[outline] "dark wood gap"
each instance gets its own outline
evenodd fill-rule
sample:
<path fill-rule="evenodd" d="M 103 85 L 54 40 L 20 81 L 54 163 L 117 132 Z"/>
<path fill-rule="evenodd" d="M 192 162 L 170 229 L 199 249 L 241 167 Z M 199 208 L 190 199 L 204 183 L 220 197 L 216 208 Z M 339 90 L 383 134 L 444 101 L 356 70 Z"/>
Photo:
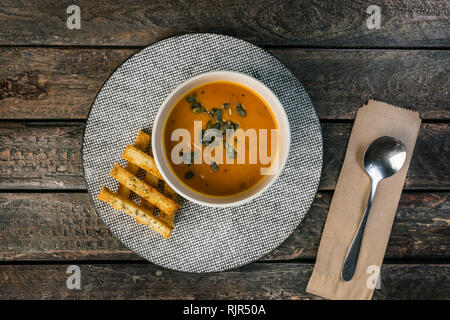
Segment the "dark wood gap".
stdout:
<path fill-rule="evenodd" d="M 412 264 L 421 264 L 434 265 L 441 264 L 450 265 L 450 259 L 446 258 L 441 260 L 433 258 L 429 258 L 411 259 L 389 259 L 389 258 L 383 260 L 383 265 L 386 264 L 401 264 L 405 265 Z"/>
<path fill-rule="evenodd" d="M 405 258 L 387 258 L 383 260 L 383 265 L 394 264 L 401 264 L 405 265 L 412 264 L 427 264 L 431 265 L 440 264 L 446 264 L 450 265 L 450 259 L 446 258 L 441 259 L 431 258 L 421 258 L 417 259 Z M 300 258 L 302 259 L 280 260 L 258 260 L 253 263 L 257 263 L 278 264 L 290 262 L 296 263 L 315 264 L 317 259 L 309 258 Z"/>
<path fill-rule="evenodd" d="M 55 123 L 62 123 L 66 124 L 71 122 L 79 124 L 80 123 L 85 123 L 87 122 L 87 118 L 72 118 L 74 119 L 66 118 L 59 118 L 61 119 L 53 118 L 18 118 L 14 119 L 0 119 L 0 123 L 4 122 L 5 123 L 23 122 L 32 123 L 46 123 L 50 124 Z"/>
<path fill-rule="evenodd" d="M 159 266 L 142 258 L 141 260 L 24 260 L 4 261 L 0 261 L 0 266 L 5 265 L 83 265 L 142 265 L 147 264 L 159 267 Z M 450 265 L 450 259 L 430 259 L 423 258 L 419 259 L 383 259 L 383 265 L 413 265 L 417 264 L 428 265 Z M 290 264 L 294 263 L 299 264 L 315 264 L 317 259 L 293 259 L 291 260 L 257 260 L 248 264 L 242 265 L 234 269 L 239 269 L 253 263 L 260 264 Z"/>
<path fill-rule="evenodd" d="M 4 261 L 0 261 L 0 266 L 3 265 L 74 265 L 72 264 L 79 265 L 91 265 L 114 264 L 114 265 L 127 264 L 133 265 L 140 264 L 150 264 L 155 265 L 143 259 L 141 260 L 53 260 L 55 261 L 49 260 L 24 260 Z"/>
<path fill-rule="evenodd" d="M 265 49 L 303 49 L 326 50 L 354 50 L 352 49 L 361 50 L 394 50 L 421 51 L 426 50 L 428 51 L 433 50 L 446 51 L 450 50 L 450 46 L 434 46 L 430 47 L 424 46 L 331 46 L 323 45 L 325 46 L 315 45 L 282 45 L 278 44 L 274 45 L 263 45 L 243 39 L 243 40 L 251 43 Z M 166 37 L 143 46 L 115 45 L 59 45 L 37 44 L 0 44 L 0 48 L 35 48 L 58 49 L 65 49 L 69 50 L 76 49 L 93 49 L 134 50 L 141 50 L 159 41 L 170 38 L 171 37 Z"/>
<path fill-rule="evenodd" d="M 351 46 L 318 46 L 310 45 L 312 46 L 304 45 L 263 45 L 259 47 L 267 49 L 306 49 L 329 50 L 327 49 L 336 50 L 351 50 L 355 49 L 360 50 L 407 50 L 412 51 L 435 50 L 441 50 L 443 51 L 450 50 L 450 46 L 434 47 L 423 47 L 419 46 L 415 47 L 407 46 Z"/>
<path fill-rule="evenodd" d="M 79 49 L 103 49 L 122 50 L 120 49 L 127 50 L 139 50 L 147 47 L 159 41 L 152 42 L 145 46 L 136 46 L 104 45 L 58 45 L 36 44 L 0 44 L 0 48 L 33 48 L 54 49 L 64 49 L 68 50 Z M 165 39 L 160 39 L 163 40 Z"/>
<path fill-rule="evenodd" d="M 86 188 L 82 189 L 29 189 L 23 188 L 17 189 L 11 188 L 13 189 L 0 189 L 0 194 L 3 193 L 54 193 L 79 193 L 84 194 L 88 193 Z"/>

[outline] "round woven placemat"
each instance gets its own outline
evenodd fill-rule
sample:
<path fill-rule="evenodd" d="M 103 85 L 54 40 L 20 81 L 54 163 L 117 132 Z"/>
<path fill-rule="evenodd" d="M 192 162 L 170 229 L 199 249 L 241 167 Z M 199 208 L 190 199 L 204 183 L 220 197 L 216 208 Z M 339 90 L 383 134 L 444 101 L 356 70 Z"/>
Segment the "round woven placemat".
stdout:
<path fill-rule="evenodd" d="M 166 39 L 153 44 L 132 56 L 116 69 L 99 92 L 90 110 L 83 140 L 83 164 L 87 188 L 98 214 L 114 235 L 127 247 L 140 256 L 158 265 L 175 270 L 190 272 L 215 272 L 237 267 L 261 258 L 282 243 L 295 229 L 305 216 L 316 194 L 320 178 L 322 163 L 322 140 L 320 123 L 314 108 L 305 90 L 295 77 L 281 62 L 259 47 L 232 37 L 213 34 L 190 34 Z M 151 128 L 158 109 L 168 94 L 188 78 L 211 70 L 227 70 L 245 73 L 263 82 L 276 94 L 286 110 L 291 128 L 291 148 L 287 163 L 281 175 L 271 187 L 261 196 L 247 204 L 232 208 L 207 208 L 180 198 L 182 207 L 176 214 L 175 227 L 170 239 L 166 240 L 146 226 L 136 223 L 134 219 L 95 198 L 103 185 L 116 191 L 118 183 L 108 175 L 115 163 L 127 164 L 120 156 L 127 144 L 133 144 L 138 130 Z"/>

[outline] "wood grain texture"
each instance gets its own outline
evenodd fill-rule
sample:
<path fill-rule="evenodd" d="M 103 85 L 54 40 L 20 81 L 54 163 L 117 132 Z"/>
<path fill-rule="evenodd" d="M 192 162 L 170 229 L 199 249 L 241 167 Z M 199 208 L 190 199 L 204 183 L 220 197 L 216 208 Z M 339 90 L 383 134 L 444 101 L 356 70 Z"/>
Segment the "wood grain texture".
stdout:
<path fill-rule="evenodd" d="M 258 262 L 231 271 L 211 274 L 189 274 L 170 271 L 144 262 L 114 238 L 95 212 L 85 189 L 81 163 L 81 142 L 84 126 L 82 122 L 12 122 L 16 120 L 85 120 L 94 97 L 112 71 L 140 48 L 167 37 L 194 32 L 209 32 L 231 35 L 262 46 L 288 66 L 306 88 L 322 120 L 353 120 L 357 109 L 369 99 L 376 99 L 419 111 L 422 119 L 431 121 L 422 125 L 405 186 L 406 191 L 402 195 L 385 257 L 388 263 L 382 267 L 381 290 L 375 290 L 374 299 L 448 299 L 450 290 L 450 266 L 448 262 L 450 249 L 449 136 L 450 38 L 448 33 L 450 2 L 435 0 L 313 1 L 242 0 L 196 1 L 195 6 L 188 0 L 71 1 L 67 0 L 29 1 L 3 0 L 0 11 L 0 121 L 0 140 L 0 213 L 0 299 L 318 299 L 304 292 L 314 265 L 310 261 L 315 259 L 322 231 L 341 165 L 352 124 L 335 122 L 323 124 L 324 148 L 324 164 L 320 189 L 305 220 L 285 242 Z M 66 287 L 68 260 L 81 267 L 82 290 L 70 290 Z M 81 7 L 81 30 L 70 30 L 66 27 L 67 7 L 75 3 Z M 369 30 L 366 25 L 368 5 L 381 6 L 381 29 Z M 399 258 L 403 264 L 388 264 Z M 32 188 L 41 192 L 25 193 Z M 62 192 L 45 192 L 54 189 Z"/>
<path fill-rule="evenodd" d="M 306 88 L 321 119 L 353 119 L 357 109 L 371 99 L 376 99 L 400 106 L 418 110 L 423 119 L 448 120 L 450 116 L 449 93 L 444 89 L 450 87 L 450 52 L 430 50 L 368 50 L 298 49 L 268 49 L 273 54 L 289 67 Z M 111 72 L 136 51 L 127 49 L 27 48 L 0 48 L 0 62 L 3 66 L 0 70 L 0 119 L 85 119 L 95 96 Z"/>
<path fill-rule="evenodd" d="M 74 189 L 85 190 L 85 184 L 82 171 L 81 158 L 81 143 L 84 125 L 79 123 L 48 123 L 44 122 L 30 123 L 2 122 L 0 126 L 0 136 L 2 140 L 0 147 L 0 189 Z M 448 190 L 450 186 L 450 174 L 449 165 L 450 152 L 448 138 L 450 131 L 450 124 L 422 124 L 405 184 L 405 189 L 443 189 Z M 320 186 L 320 190 L 333 190 L 340 172 L 352 124 L 323 124 L 324 154 L 324 162 Z"/>
<path fill-rule="evenodd" d="M 85 189 L 82 173 L 81 156 L 81 144 L 84 125 L 79 123 L 64 123 L 64 125 L 47 123 L 7 123 L 0 123 L 0 138 L 2 142 L 0 146 L 0 186 L 13 189 L 30 188 Z"/>
<path fill-rule="evenodd" d="M 206 274 L 193 274 L 176 272 L 160 268 L 150 264 L 121 264 L 79 265 L 81 273 L 81 290 L 68 290 L 65 282 L 70 275 L 66 273 L 68 265 L 0 265 L 0 299 L 171 299 L 318 299 L 320 298 L 306 293 L 305 289 L 313 268 L 313 264 L 293 263 L 255 263 L 232 271 Z M 375 291 L 373 299 L 447 299 L 450 288 L 450 265 L 425 265 L 421 264 L 393 265 L 383 265 L 381 271 L 381 289 Z"/>
<path fill-rule="evenodd" d="M 352 1 L 306 1 L 253 0 L 215 1 L 200 0 L 193 3 L 187 0 L 125 1 L 98 1 L 80 0 L 75 3 L 81 8 L 81 30 L 69 30 L 66 25 L 67 15 L 66 10 L 74 1 L 64 0 L 19 2 L 12 0 L 4 0 L 0 9 L 0 45 L 93 45 L 142 46 L 169 36 L 194 32 L 205 32 L 220 33 L 239 37 L 259 44 L 270 45 L 333 46 L 356 47 L 360 46 L 383 47 L 430 47 L 449 46 L 448 27 L 449 2 L 434 0 L 429 1 L 413 0 L 398 1 L 392 0 Z M 381 28 L 369 30 L 367 26 L 367 18 L 371 15 L 366 12 L 369 5 L 378 5 L 381 9 Z"/>
<path fill-rule="evenodd" d="M 17 48 L 0 48 L 0 63 L 4 66 L 0 71 L 0 118 L 7 119 L 15 118 L 20 119 L 26 118 L 31 119 L 81 119 L 86 118 L 90 107 L 98 91 L 106 80 L 110 73 L 136 50 L 81 49 Z"/>
<path fill-rule="evenodd" d="M 450 120 L 450 97 L 447 89 L 450 85 L 450 52 L 446 51 L 386 50 L 334 50 L 274 49 L 269 51 L 284 62 L 302 83 L 309 95 L 321 119 L 354 119 L 357 110 L 370 99 L 382 101 L 402 107 L 418 111 L 422 119 Z"/>
<path fill-rule="evenodd" d="M 95 211 L 87 193 L 58 193 L 54 194 L 40 193 L 0 193 L 0 230 L 4 230 L 0 242 L 0 261 L 34 261 L 93 260 L 141 260 L 122 245 L 109 232 Z M 404 193 L 401 198 L 390 240 L 385 257 L 389 259 L 448 259 L 450 254 L 450 193 Z M 330 203 L 332 194 L 322 192 L 317 195 L 309 212 L 304 221 L 284 243 L 261 260 L 269 260 L 315 259 Z"/>

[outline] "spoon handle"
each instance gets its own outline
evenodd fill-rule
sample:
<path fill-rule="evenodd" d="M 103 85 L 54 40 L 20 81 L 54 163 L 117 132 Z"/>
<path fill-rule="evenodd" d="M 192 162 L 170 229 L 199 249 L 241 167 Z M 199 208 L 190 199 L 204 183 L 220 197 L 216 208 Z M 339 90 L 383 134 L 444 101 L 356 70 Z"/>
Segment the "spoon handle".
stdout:
<path fill-rule="evenodd" d="M 377 188 L 378 181 L 371 180 L 371 189 L 368 201 L 362 218 L 359 225 L 356 233 L 353 239 L 346 256 L 344 262 L 342 270 L 341 275 L 342 280 L 346 281 L 350 281 L 354 274 L 356 267 L 362 241 L 367 220 L 372 204 L 373 199 Z"/>

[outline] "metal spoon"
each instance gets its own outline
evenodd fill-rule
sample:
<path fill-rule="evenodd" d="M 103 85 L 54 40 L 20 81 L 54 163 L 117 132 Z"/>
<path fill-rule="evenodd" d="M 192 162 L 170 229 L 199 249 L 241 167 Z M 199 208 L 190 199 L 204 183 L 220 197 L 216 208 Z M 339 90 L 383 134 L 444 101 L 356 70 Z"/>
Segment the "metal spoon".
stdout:
<path fill-rule="evenodd" d="M 351 280 L 355 271 L 359 254 L 365 227 L 377 186 L 380 181 L 393 175 L 401 169 L 406 159 L 406 148 L 400 140 L 392 137 L 385 136 L 377 139 L 371 143 L 365 152 L 364 157 L 364 167 L 371 180 L 371 189 L 368 201 L 362 219 L 345 258 L 341 274 L 341 278 L 345 281 Z"/>

